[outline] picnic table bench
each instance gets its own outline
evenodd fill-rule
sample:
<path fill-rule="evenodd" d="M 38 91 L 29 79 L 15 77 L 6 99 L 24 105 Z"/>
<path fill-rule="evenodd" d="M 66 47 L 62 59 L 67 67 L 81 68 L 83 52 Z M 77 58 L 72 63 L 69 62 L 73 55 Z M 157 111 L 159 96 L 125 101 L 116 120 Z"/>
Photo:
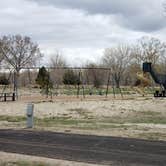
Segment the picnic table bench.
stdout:
<path fill-rule="evenodd" d="M 5 102 L 8 101 L 15 101 L 15 93 L 0 93 L 0 100 Z"/>

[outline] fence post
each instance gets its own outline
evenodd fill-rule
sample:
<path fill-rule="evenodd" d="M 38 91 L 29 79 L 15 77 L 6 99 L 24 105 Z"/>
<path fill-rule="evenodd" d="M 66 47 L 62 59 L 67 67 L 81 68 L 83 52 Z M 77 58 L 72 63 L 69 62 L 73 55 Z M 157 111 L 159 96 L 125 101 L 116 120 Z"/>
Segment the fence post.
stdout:
<path fill-rule="evenodd" d="M 4 94 L 4 99 L 5 103 L 7 101 L 7 97 L 5 92 Z"/>
<path fill-rule="evenodd" d="M 12 97 L 12 101 L 15 101 L 15 93 L 13 93 Z"/>

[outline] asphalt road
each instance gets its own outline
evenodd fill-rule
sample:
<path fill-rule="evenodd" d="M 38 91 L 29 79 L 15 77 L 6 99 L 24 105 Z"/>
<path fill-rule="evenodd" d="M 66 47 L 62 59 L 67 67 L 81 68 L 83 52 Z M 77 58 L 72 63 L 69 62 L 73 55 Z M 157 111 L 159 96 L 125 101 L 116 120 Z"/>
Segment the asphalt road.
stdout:
<path fill-rule="evenodd" d="M 113 165 L 128 166 L 162 166 L 166 166 L 166 142 L 162 141 L 150 141 L 134 139 L 122 138 L 115 137 L 93 136 L 84 135 L 68 134 L 48 132 L 27 131 L 5 130 L 0 130 L 0 151 L 39 156 L 57 159 L 62 159 L 89 163 L 109 165 L 113 163 Z"/>

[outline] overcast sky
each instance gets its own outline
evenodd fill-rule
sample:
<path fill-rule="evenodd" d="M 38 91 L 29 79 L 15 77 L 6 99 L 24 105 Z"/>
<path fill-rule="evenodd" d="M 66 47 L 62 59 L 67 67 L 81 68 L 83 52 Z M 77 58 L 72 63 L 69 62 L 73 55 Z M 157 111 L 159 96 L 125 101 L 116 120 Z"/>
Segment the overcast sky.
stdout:
<path fill-rule="evenodd" d="M 45 55 L 47 57 L 58 50 L 62 52 L 67 60 L 72 64 L 81 64 L 87 61 L 98 61 L 101 56 L 102 56 L 104 48 L 110 47 L 117 44 L 128 43 L 133 43 L 143 36 L 151 36 L 156 37 L 164 41 L 166 40 L 166 17 L 163 10 L 162 3 L 163 5 L 163 0 L 5 0 L 0 2 L 0 35 L 17 34 L 27 35 L 31 37 L 33 41 L 37 42 L 39 44 L 42 51 Z"/>

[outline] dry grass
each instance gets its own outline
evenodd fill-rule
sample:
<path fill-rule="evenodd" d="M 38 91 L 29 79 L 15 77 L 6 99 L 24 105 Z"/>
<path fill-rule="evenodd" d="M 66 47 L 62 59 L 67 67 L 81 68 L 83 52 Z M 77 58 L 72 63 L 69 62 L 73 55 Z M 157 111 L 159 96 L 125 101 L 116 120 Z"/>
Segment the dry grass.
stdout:
<path fill-rule="evenodd" d="M 166 114 L 165 110 L 166 106 L 166 99 L 156 99 L 144 97 L 140 98 L 130 99 L 98 100 L 87 100 L 72 99 L 65 101 L 64 99 L 50 102 L 45 101 L 35 102 L 35 109 L 34 113 L 35 119 L 35 130 L 47 130 L 65 132 L 65 131 L 83 134 L 88 134 L 107 135 L 118 136 L 133 137 L 142 138 L 142 133 L 148 134 L 149 133 L 153 133 L 157 130 L 160 134 L 166 132 Z M 27 102 L 21 101 L 17 101 L 19 102 L 0 103 L 0 124 L 1 128 L 24 128 L 26 119 L 25 116 L 26 112 L 26 108 Z M 155 139 L 161 139 L 166 140 L 166 138 L 158 134 Z M 144 136 L 149 139 L 152 137 Z"/>

